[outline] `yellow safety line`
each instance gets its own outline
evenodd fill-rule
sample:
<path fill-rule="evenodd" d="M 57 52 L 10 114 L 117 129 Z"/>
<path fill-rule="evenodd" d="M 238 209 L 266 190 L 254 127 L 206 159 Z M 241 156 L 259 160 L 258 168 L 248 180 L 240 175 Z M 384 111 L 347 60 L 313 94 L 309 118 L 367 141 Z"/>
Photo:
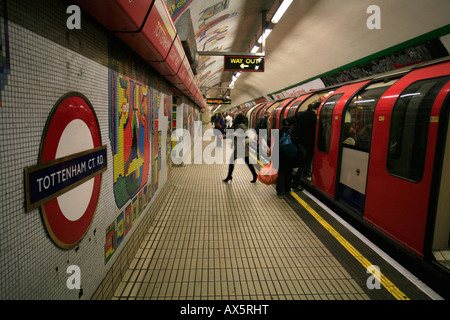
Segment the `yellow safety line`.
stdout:
<path fill-rule="evenodd" d="M 250 155 L 251 156 L 256 160 L 261 167 L 262 167 L 266 166 L 258 160 L 253 154 L 254 153 L 249 153 Z"/>
<path fill-rule="evenodd" d="M 312 216 L 344 246 L 367 270 L 372 264 L 357 250 L 329 224 L 314 210 L 303 200 L 294 192 L 291 192 L 291 194 Z M 411 300 L 399 289 L 388 279 L 380 272 L 375 272 L 371 274 L 394 296 L 398 300 Z M 255 157 L 251 154 L 252 157 L 256 159 L 259 164 L 263 167 L 265 166 Z"/>
<path fill-rule="evenodd" d="M 372 264 L 357 250 L 329 224 L 314 210 L 302 199 L 294 192 L 291 192 L 291 194 L 312 216 L 328 231 L 364 266 L 367 270 Z M 389 280 L 380 272 L 372 273 L 382 285 L 398 300 L 411 300 L 401 291 Z"/>

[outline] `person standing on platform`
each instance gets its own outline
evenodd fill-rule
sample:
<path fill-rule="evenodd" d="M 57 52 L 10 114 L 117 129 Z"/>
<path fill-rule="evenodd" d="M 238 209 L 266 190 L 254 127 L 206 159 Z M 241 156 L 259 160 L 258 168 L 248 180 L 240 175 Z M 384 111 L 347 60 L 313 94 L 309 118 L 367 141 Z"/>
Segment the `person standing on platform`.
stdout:
<path fill-rule="evenodd" d="M 216 137 L 216 147 L 222 147 L 222 142 L 223 136 L 225 133 L 225 125 L 224 120 L 221 113 L 218 113 L 216 120 L 215 118 L 214 127 L 214 134 Z"/>
<path fill-rule="evenodd" d="M 269 140 L 269 123 L 271 114 L 269 111 L 265 111 L 264 115 L 261 118 L 257 123 L 255 127 L 256 134 L 259 136 L 256 154 L 259 155 L 259 145 L 261 144 L 264 148 L 268 148 L 269 144 L 267 143 L 271 140 Z M 260 134 L 260 130 L 265 130 L 263 129 L 267 130 L 267 134 L 265 136 Z"/>
<path fill-rule="evenodd" d="M 292 158 L 286 154 L 280 149 L 279 154 L 279 162 L 278 175 L 276 183 L 276 191 L 279 198 L 283 198 L 286 194 L 290 192 L 291 188 L 292 178 L 292 173 L 295 163 L 295 158 Z M 282 123 L 282 127 L 279 133 L 280 145 L 281 147 L 281 140 L 286 132 L 289 136 L 291 134 L 295 125 L 295 121 L 293 117 L 289 117 L 285 119 L 284 118 Z"/>
<path fill-rule="evenodd" d="M 293 178 L 292 186 L 294 190 L 300 191 L 304 189 L 300 185 L 301 178 L 309 174 L 312 160 L 314 154 L 315 138 L 317 115 L 317 110 L 322 102 L 318 101 L 310 104 L 306 111 L 299 112 L 295 117 L 296 122 L 296 126 L 293 133 L 293 142 L 298 145 L 302 146 L 305 153 L 304 159 L 298 159 L 296 166 L 298 166 L 298 170 Z"/>
<path fill-rule="evenodd" d="M 253 164 L 250 164 L 249 159 L 249 138 L 246 132 L 248 129 L 248 121 L 247 117 L 242 114 L 238 114 L 233 122 L 233 129 L 235 130 L 233 134 L 234 138 L 234 151 L 232 157 L 229 162 L 228 174 L 226 178 L 222 182 L 227 182 L 232 180 L 232 175 L 234 168 L 234 162 L 235 160 L 244 156 L 244 160 L 252 174 L 253 179 L 250 183 L 255 183 L 257 179 L 257 174 Z M 242 155 L 242 143 L 244 143 L 244 151 Z M 238 153 L 238 150 L 241 150 L 241 153 Z"/>
<path fill-rule="evenodd" d="M 232 129 L 233 127 L 233 119 L 231 115 L 231 113 L 228 113 L 225 119 L 226 121 L 226 128 L 228 129 Z"/>

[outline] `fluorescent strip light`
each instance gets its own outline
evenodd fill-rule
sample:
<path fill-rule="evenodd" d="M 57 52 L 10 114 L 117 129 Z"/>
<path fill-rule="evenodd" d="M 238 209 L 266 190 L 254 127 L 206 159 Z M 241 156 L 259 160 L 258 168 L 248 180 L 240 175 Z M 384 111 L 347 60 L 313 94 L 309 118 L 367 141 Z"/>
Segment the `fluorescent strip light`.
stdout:
<path fill-rule="evenodd" d="M 261 44 L 263 41 L 263 36 L 265 40 L 269 35 L 271 33 L 272 29 L 265 29 L 264 33 L 260 37 L 258 40 L 258 44 L 259 43 Z"/>
<path fill-rule="evenodd" d="M 259 46 L 257 45 L 255 45 L 251 51 L 251 53 L 255 53 L 259 50 Z"/>
<path fill-rule="evenodd" d="M 271 22 L 275 24 L 278 23 L 281 18 L 288 8 L 292 2 L 292 0 L 284 0 L 283 2 L 277 10 L 274 16 L 272 17 Z"/>

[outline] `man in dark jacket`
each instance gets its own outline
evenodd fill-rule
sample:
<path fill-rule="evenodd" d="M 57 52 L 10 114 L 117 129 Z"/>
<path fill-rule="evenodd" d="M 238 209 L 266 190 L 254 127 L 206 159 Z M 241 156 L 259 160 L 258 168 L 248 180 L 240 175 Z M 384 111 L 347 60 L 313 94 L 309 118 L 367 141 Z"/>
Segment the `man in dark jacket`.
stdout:
<path fill-rule="evenodd" d="M 264 114 L 258 122 L 255 127 L 255 130 L 262 129 L 267 129 L 267 123 L 269 116 L 270 118 L 271 113 L 269 111 L 265 111 Z"/>
<path fill-rule="evenodd" d="M 278 176 L 276 182 L 276 191 L 279 198 L 282 198 L 291 191 L 292 179 L 292 173 L 295 166 L 295 158 L 291 158 L 291 156 L 284 152 L 280 147 L 279 154 L 279 161 Z M 282 120 L 282 126 L 279 132 L 279 143 L 281 146 L 281 141 L 284 134 L 286 133 L 287 135 L 291 134 L 291 141 L 292 137 L 291 131 L 295 128 L 295 121 L 293 117 L 289 117 Z"/>
<path fill-rule="evenodd" d="M 317 110 L 321 103 L 318 101 L 309 105 L 306 111 L 299 112 L 296 116 L 296 127 L 295 127 L 291 138 L 294 144 L 302 146 L 305 153 L 303 157 L 299 156 L 297 161 L 298 169 L 293 179 L 292 186 L 294 190 L 296 189 L 300 191 L 304 189 L 300 185 L 300 180 L 304 175 L 309 173 L 309 171 L 314 153 L 315 137 L 317 114 Z"/>
<path fill-rule="evenodd" d="M 259 136 L 257 149 L 256 152 L 258 156 L 259 154 L 259 144 L 263 143 L 261 144 L 268 146 L 268 141 L 270 141 L 270 137 L 269 139 L 270 134 L 269 125 L 269 121 L 271 114 L 269 111 L 265 111 L 264 115 L 261 118 L 257 123 L 255 127 L 256 134 Z M 266 139 L 267 140 L 261 139 L 261 138 L 265 136 L 260 136 L 260 134 L 259 130 L 263 130 L 263 129 L 267 130 Z"/>

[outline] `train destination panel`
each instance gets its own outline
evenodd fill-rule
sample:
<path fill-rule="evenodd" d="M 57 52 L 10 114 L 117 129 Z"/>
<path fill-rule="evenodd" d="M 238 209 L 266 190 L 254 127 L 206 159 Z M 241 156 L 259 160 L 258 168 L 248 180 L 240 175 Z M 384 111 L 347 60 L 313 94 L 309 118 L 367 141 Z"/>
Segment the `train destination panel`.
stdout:
<path fill-rule="evenodd" d="M 216 98 L 214 99 L 207 99 L 207 104 L 231 104 L 231 100 L 227 99 Z"/>

